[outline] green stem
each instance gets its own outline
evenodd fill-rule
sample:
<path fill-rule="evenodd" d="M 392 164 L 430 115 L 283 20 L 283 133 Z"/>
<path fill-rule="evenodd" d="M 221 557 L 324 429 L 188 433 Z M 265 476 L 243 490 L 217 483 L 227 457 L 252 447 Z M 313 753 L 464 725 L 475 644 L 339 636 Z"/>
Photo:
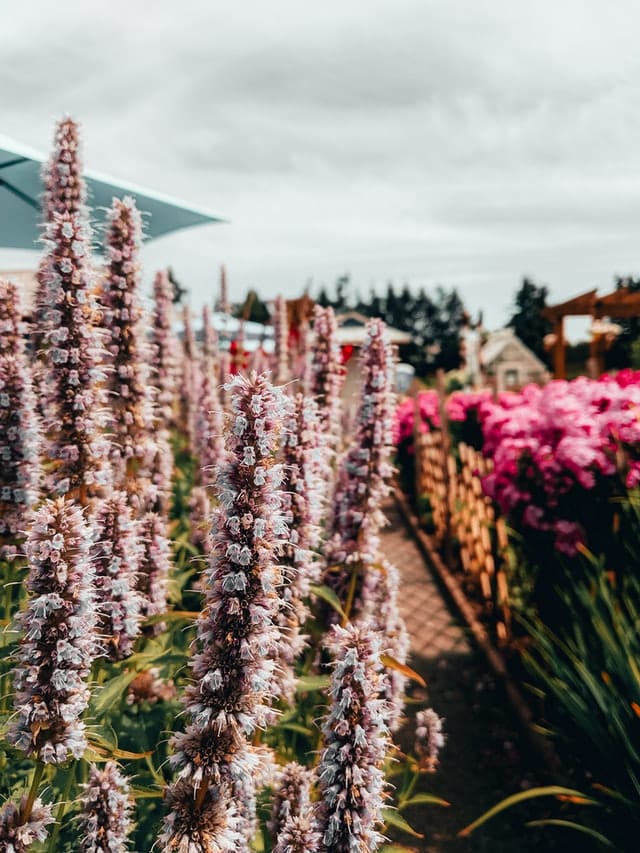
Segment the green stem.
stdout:
<path fill-rule="evenodd" d="M 76 763 L 67 769 L 65 786 L 56 816 L 56 820 L 54 829 L 49 839 L 46 849 L 46 853 L 56 853 L 57 847 L 57 841 L 61 830 L 61 826 L 69 799 L 71 788 L 76 772 Z"/>
<path fill-rule="evenodd" d="M 44 762 L 38 761 L 35 768 L 28 796 L 20 817 L 20 825 L 26 824 L 30 818 L 40 785 L 45 768 Z"/>
<path fill-rule="evenodd" d="M 344 616 L 342 622 L 342 627 L 345 627 L 349 621 L 355 597 L 357 581 L 360 569 L 359 564 L 355 564 L 352 569 L 347 599 L 344 610 Z"/>
<path fill-rule="evenodd" d="M 406 801 L 410 799 L 416 786 L 418 780 L 420 776 L 420 772 L 414 772 L 413 777 L 406 790 L 402 792 L 402 795 L 399 799 L 398 806 L 400 810 Z"/>

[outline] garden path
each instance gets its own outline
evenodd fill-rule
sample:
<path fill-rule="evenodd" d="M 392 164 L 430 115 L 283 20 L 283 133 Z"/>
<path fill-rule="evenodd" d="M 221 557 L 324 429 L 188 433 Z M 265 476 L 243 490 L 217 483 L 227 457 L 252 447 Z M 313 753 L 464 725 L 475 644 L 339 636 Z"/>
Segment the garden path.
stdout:
<path fill-rule="evenodd" d="M 382 548 L 386 557 L 398 567 L 401 577 L 400 608 L 411 637 L 411 666 L 423 676 L 428 686 L 427 691 L 414 684 L 409 691 L 411 698 L 422 701 L 420 707 L 432 706 L 445 720 L 447 739 L 437 774 L 424 778 L 421 790 L 436 794 L 451 803 L 451 807 L 417 806 L 405 812 L 409 822 L 426 837 L 422 843 L 396 834 L 398 841 L 424 853 L 527 853 L 544 848 L 547 853 L 567 849 L 555 844 L 567 840 L 524 827 L 525 821 L 541 814 L 519 807 L 490 822 L 468 839 L 457 838 L 457 832 L 501 799 L 526 787 L 546 783 L 518 725 L 502 690 L 488 670 L 473 642 L 457 619 L 438 582 L 426 564 L 395 503 L 390 501 L 384 508 L 389 524 L 382 533 Z M 411 748 L 412 733 L 408 726 L 400 735 L 401 745 Z"/>

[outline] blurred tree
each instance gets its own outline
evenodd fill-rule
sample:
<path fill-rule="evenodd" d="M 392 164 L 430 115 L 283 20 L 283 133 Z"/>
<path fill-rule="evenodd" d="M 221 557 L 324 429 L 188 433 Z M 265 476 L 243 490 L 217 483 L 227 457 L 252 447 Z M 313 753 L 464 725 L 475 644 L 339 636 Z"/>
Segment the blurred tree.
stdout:
<path fill-rule="evenodd" d="M 336 280 L 336 298 L 333 306 L 336 312 L 342 312 L 348 309 L 348 297 L 346 295 L 350 285 L 350 276 L 347 272 Z"/>
<path fill-rule="evenodd" d="M 181 304 L 184 296 L 188 293 L 188 289 L 183 286 L 176 277 L 172 267 L 170 265 L 167 269 L 167 274 L 173 289 L 173 304 Z"/>
<path fill-rule="evenodd" d="M 319 305 L 324 308 L 330 307 L 332 303 L 329 297 L 325 286 L 323 285 L 320 290 L 317 297 L 316 302 Z"/>
<path fill-rule="evenodd" d="M 234 316 L 239 319 L 264 324 L 270 322 L 270 313 L 266 305 L 262 300 L 255 289 L 250 289 L 243 303 L 234 311 Z"/>
<path fill-rule="evenodd" d="M 541 310 L 545 307 L 549 289 L 543 285 L 539 286 L 526 277 L 524 277 L 520 288 L 515 295 L 514 306 L 515 310 L 507 326 L 513 329 L 515 333 L 534 353 L 546 363 L 549 363 L 549 358 L 544 349 L 543 341 L 545 336 L 552 331 L 551 322 L 541 316 Z"/>
<path fill-rule="evenodd" d="M 370 291 L 369 299 L 369 303 L 366 311 L 362 311 L 368 316 L 382 318 L 384 315 L 384 306 L 382 298 L 378 296 L 373 286 Z"/>
<path fill-rule="evenodd" d="M 611 317 L 611 320 L 622 328 L 621 334 L 616 338 L 615 342 L 605 355 L 605 368 L 609 370 L 633 366 L 637 360 L 637 347 L 634 355 L 634 345 L 640 338 L 640 318 L 636 317 L 619 318 Z M 633 292 L 640 291 L 640 278 L 615 276 L 615 290 L 626 288 Z"/>
<path fill-rule="evenodd" d="M 459 368 L 461 363 L 461 330 L 468 318 L 463 302 L 455 289 L 448 291 L 438 286 L 436 294 L 434 325 L 434 344 L 439 345 L 439 351 L 436 355 L 435 366 L 448 370 L 453 370 Z"/>

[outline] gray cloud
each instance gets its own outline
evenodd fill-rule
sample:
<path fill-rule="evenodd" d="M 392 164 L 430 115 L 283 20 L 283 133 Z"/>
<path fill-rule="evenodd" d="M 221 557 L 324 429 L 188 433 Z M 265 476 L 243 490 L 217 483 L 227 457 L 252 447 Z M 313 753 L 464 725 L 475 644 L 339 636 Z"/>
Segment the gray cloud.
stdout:
<path fill-rule="evenodd" d="M 640 272 L 637 232 L 640 215 L 640 91 L 637 86 L 640 59 L 635 44 L 640 11 L 632 0 L 612 4 L 587 0 L 476 3 L 471 0 L 357 0 L 310 5 L 293 2 L 206 3 L 195 0 L 97 4 L 40 1 L 13 8 L 0 30 L 2 131 L 40 149 L 48 146 L 55 117 L 69 111 L 82 121 L 88 165 L 206 206 L 230 218 L 233 223 L 171 236 L 144 248 L 149 276 L 154 265 L 172 262 L 198 301 L 212 294 L 218 263 L 227 262 L 235 289 L 257 284 L 268 295 L 298 292 L 310 276 L 317 284 L 350 269 L 362 290 L 393 278 L 416 283 L 458 285 L 473 309 L 485 305 L 490 322 L 500 323 L 523 272 L 545 280 L 559 299 L 596 283 L 606 288 L 614 272 Z"/>

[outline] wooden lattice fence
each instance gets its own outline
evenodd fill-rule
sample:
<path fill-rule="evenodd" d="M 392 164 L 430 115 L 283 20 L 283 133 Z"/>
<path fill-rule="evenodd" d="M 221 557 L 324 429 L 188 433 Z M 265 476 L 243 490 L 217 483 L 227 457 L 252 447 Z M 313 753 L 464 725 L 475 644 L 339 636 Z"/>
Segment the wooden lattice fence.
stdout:
<path fill-rule="evenodd" d="M 482 605 L 485 615 L 493 625 L 497 640 L 506 644 L 512 637 L 512 621 L 510 608 L 506 557 L 508 542 L 505 520 L 499 516 L 493 503 L 482 491 L 482 478 L 490 473 L 492 463 L 476 450 L 464 444 L 459 444 L 456 453 L 449 449 L 445 432 L 441 429 L 415 435 L 416 486 L 418 497 L 428 498 L 431 513 L 432 535 L 447 562 L 457 564 L 465 576 L 465 588 L 471 588 Z"/>

